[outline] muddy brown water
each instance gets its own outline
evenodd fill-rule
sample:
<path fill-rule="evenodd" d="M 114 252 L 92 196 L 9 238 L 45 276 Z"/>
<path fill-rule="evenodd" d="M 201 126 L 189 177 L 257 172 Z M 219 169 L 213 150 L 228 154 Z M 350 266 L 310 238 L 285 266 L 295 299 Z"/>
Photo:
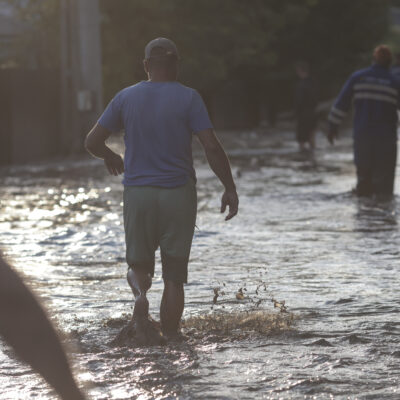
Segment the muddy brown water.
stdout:
<path fill-rule="evenodd" d="M 349 193 L 354 183 L 350 137 L 343 138 L 335 148 L 329 148 L 320 136 L 315 157 L 299 154 L 291 132 L 276 132 L 265 135 L 246 133 L 221 135 L 229 151 L 240 196 L 240 215 L 227 224 L 218 212 L 221 186 L 207 167 L 196 145 L 195 160 L 198 176 L 198 219 L 191 257 L 189 283 L 186 288 L 185 331 L 188 338 L 186 342 L 159 347 L 117 347 L 109 345 L 129 319 L 133 304 L 130 290 L 125 280 L 124 243 L 121 214 L 122 188 L 119 178 L 107 176 L 101 162 L 87 157 L 0 169 L 0 246 L 44 300 L 71 349 L 71 358 L 78 377 L 93 399 L 325 399 L 400 399 L 400 390 L 399 201 L 397 196 L 391 201 L 355 198 Z M 0 342 L 0 399 L 53 399 L 55 395 L 44 382 L 16 359 L 10 349 Z M 151 312 L 157 319 L 162 290 L 158 256 L 156 274 L 150 294 Z M 288 313 L 282 313 L 279 306 L 283 301 Z M 245 299 L 236 296 L 240 288 Z M 215 304 L 215 289 L 220 293 Z"/>

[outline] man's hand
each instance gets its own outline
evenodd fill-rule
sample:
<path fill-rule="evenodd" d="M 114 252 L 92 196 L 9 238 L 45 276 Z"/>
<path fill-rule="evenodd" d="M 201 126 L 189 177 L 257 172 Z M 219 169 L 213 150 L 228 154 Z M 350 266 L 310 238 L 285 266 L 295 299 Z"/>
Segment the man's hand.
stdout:
<path fill-rule="evenodd" d="M 327 137 L 330 144 L 333 145 L 335 140 L 338 138 L 338 127 L 335 125 L 331 123 L 330 123 L 328 128 L 328 132 Z"/>
<path fill-rule="evenodd" d="M 238 207 L 239 201 L 238 196 L 236 191 L 225 191 L 222 197 L 221 202 L 221 213 L 225 212 L 227 205 L 229 208 L 229 212 L 225 219 L 226 221 L 229 220 L 235 216 L 238 212 Z"/>
<path fill-rule="evenodd" d="M 108 138 L 111 134 L 109 130 L 96 123 L 85 139 L 85 147 L 89 153 L 98 158 L 103 159 L 106 167 L 110 174 L 116 176 L 124 172 L 124 163 L 121 156 L 112 151 L 105 143 Z"/>
<path fill-rule="evenodd" d="M 211 168 L 220 180 L 226 189 L 221 200 L 221 213 L 225 212 L 227 205 L 229 208 L 229 212 L 225 219 L 225 220 L 229 220 L 235 216 L 238 212 L 238 206 L 239 202 L 228 158 L 227 158 L 226 154 L 212 129 L 207 129 L 197 133 L 197 135 L 205 151 L 207 159 Z"/>
<path fill-rule="evenodd" d="M 124 163 L 122 158 L 120 155 L 110 151 L 104 159 L 104 162 L 107 168 L 107 169 L 111 175 L 117 176 L 123 173 L 124 171 Z"/>

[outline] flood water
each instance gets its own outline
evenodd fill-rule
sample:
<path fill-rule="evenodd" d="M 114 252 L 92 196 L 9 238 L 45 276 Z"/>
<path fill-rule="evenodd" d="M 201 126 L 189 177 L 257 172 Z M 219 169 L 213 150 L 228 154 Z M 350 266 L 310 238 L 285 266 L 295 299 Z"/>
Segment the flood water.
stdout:
<path fill-rule="evenodd" d="M 400 384 L 399 207 L 399 200 L 383 201 L 355 198 L 350 191 L 355 182 L 350 137 L 344 138 L 332 149 L 320 135 L 315 157 L 299 154 L 291 132 L 257 135 L 253 133 L 222 135 L 231 159 L 240 198 L 240 213 L 231 221 L 226 223 L 218 211 L 221 186 L 206 165 L 203 154 L 195 146 L 195 164 L 198 175 L 198 220 L 192 249 L 184 317 L 187 342 L 159 347 L 138 348 L 114 347 L 109 344 L 128 320 L 133 306 L 132 294 L 125 280 L 124 241 L 121 211 L 122 189 L 120 178 L 107 176 L 101 161 L 85 157 L 0 170 L 0 246 L 18 270 L 22 271 L 51 312 L 61 331 L 67 333 L 66 343 L 71 349 L 71 358 L 78 377 L 93 399 L 329 399 L 400 399 Z M 15 358 L 10 350 L 0 341 L 0 399 L 54 399 L 55 395 L 41 379 Z M 151 312 L 157 319 L 162 290 L 158 255 L 156 276 L 150 293 Z M 287 307 L 287 314 L 274 307 L 273 299 Z M 214 306 L 214 288 L 220 294 Z M 240 288 L 245 299 L 235 297 Z"/>

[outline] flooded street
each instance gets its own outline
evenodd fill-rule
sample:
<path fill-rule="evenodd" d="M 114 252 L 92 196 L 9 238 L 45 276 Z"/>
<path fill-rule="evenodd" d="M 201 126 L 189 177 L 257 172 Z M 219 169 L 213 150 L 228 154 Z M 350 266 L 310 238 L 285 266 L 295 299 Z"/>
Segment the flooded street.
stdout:
<path fill-rule="evenodd" d="M 400 263 L 399 200 L 385 201 L 358 199 L 350 194 L 355 182 L 350 137 L 341 138 L 335 147 L 329 148 L 321 134 L 317 141 L 318 149 L 314 157 L 299 154 L 291 132 L 261 134 L 256 133 L 221 135 L 231 160 L 240 199 L 239 215 L 227 223 L 219 213 L 221 185 L 207 166 L 199 147 L 195 145 L 195 165 L 198 177 L 198 216 L 189 269 L 189 283 L 186 287 L 185 332 L 189 338 L 185 343 L 149 348 L 112 347 L 110 343 L 129 319 L 133 305 L 132 293 L 125 279 L 124 242 L 121 205 L 123 188 L 118 177 L 108 176 L 102 162 L 85 156 L 78 159 L 0 169 L 0 247 L 43 299 L 71 349 L 71 357 L 79 380 L 87 387 L 92 399 L 312 399 L 339 398 L 400 399 L 400 309 L 399 282 Z M 0 341 L 0 399 L 54 399 L 55 395 L 39 377 L 14 358 L 11 351 Z M 152 315 L 157 318 L 162 291 L 160 259 L 158 254 L 155 279 L 149 294 Z M 400 193 L 400 174 L 397 170 L 396 193 Z M 284 300 L 288 313 L 279 312 Z M 213 305 L 215 289 L 219 296 Z M 236 295 L 241 288 L 244 299 Z"/>

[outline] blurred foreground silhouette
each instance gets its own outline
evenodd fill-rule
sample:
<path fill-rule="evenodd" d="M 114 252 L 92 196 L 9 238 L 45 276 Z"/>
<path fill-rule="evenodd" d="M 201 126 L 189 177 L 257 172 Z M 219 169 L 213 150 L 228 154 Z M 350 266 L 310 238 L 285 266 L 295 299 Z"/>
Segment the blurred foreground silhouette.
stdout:
<path fill-rule="evenodd" d="M 55 330 L 38 301 L 19 276 L 2 258 L 0 252 L 0 334 L 15 351 L 17 355 L 30 365 L 36 371 L 42 375 L 45 379 L 57 392 L 63 400 L 84 400 L 85 396 L 81 393 L 76 384 L 60 341 Z"/>

